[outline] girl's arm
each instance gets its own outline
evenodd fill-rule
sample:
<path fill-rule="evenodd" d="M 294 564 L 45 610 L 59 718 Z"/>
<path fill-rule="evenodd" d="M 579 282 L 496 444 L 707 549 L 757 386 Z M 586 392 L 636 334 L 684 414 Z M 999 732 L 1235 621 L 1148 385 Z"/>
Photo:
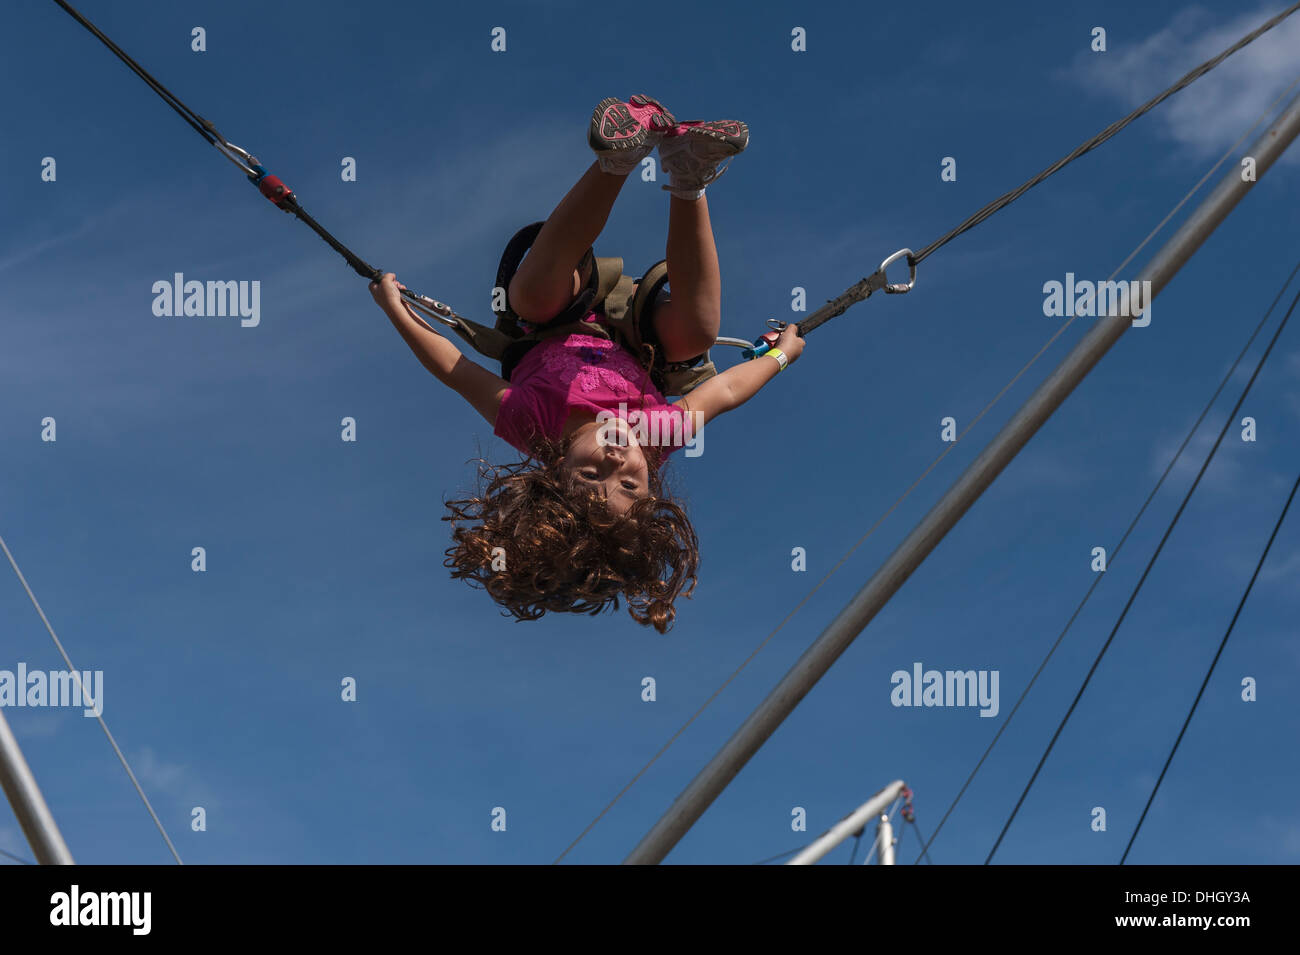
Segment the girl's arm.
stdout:
<path fill-rule="evenodd" d="M 422 364 L 440 381 L 457 392 L 493 426 L 508 382 L 465 357 L 453 342 L 422 324 L 402 299 L 400 293 L 401 286 L 392 273 L 386 273 L 380 282 L 369 284 L 372 295 Z"/>
<path fill-rule="evenodd" d="M 674 404 L 684 412 L 701 416 L 695 420 L 697 427 L 725 412 L 735 409 L 751 398 L 781 370 L 777 359 L 761 356 L 728 369 L 703 383 Z M 777 338 L 777 346 L 787 357 L 790 364 L 794 363 L 803 351 L 804 340 L 799 337 L 794 323 L 789 323 Z"/>

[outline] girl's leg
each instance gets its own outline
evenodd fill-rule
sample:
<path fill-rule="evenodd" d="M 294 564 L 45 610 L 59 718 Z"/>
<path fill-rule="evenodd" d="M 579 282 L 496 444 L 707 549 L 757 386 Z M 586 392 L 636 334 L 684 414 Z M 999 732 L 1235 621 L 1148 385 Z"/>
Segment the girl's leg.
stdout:
<path fill-rule="evenodd" d="M 599 162 L 594 162 L 553 211 L 510 283 L 508 294 L 512 308 L 523 320 L 536 324 L 547 322 L 564 309 L 583 287 L 589 275 L 579 275 L 576 268 L 588 248 L 592 247 L 605 225 L 613 205 L 627 177 L 600 171 Z"/>
<path fill-rule="evenodd" d="M 663 348 L 665 361 L 682 361 L 701 354 L 713 346 L 720 328 L 721 289 L 719 264 L 705 196 L 695 199 L 685 199 L 674 195 L 670 199 L 670 214 L 666 257 L 671 296 L 657 306 L 652 318 L 654 330 Z"/>

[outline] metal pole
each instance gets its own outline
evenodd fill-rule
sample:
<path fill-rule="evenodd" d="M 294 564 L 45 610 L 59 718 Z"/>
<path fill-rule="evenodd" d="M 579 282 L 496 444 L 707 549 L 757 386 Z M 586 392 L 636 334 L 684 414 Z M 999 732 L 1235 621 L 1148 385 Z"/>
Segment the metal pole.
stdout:
<path fill-rule="evenodd" d="M 879 865 L 895 865 L 895 854 L 893 832 L 888 815 L 882 813 L 877 827 L 877 857 Z"/>
<path fill-rule="evenodd" d="M 0 784 L 39 863 L 45 865 L 70 865 L 75 864 L 21 751 L 0 707 Z"/>
<path fill-rule="evenodd" d="M 624 861 L 629 864 L 654 864 L 661 861 L 933 549 L 1129 326 L 1131 318 L 1112 314 L 1099 322 L 1073 349 L 849 603 L 685 790 Z M 1138 279 L 1151 282 L 1151 293 L 1142 300 L 1146 307 L 1255 183 L 1242 181 L 1243 168 L 1235 165 L 1152 259 Z M 1296 96 L 1246 153 L 1255 159 L 1256 179 L 1260 179 L 1300 132 L 1300 98 Z"/>
<path fill-rule="evenodd" d="M 848 837 L 862 830 L 871 818 L 882 813 L 899 794 L 905 785 L 903 781 L 897 779 L 882 790 L 831 828 L 787 863 L 787 865 L 813 865 Z"/>

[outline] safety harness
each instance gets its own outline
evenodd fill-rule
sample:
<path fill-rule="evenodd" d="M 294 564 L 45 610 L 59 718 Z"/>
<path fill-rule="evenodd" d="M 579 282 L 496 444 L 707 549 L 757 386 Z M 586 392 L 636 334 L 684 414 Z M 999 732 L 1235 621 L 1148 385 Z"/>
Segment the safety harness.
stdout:
<path fill-rule="evenodd" d="M 660 352 L 651 357 L 643 331 L 653 334 L 651 309 L 668 282 L 666 262 L 657 262 L 638 281 L 622 273 L 623 259 L 597 257 L 588 248 L 579 269 L 590 274 L 586 286 L 566 310 L 544 326 L 530 328 L 506 303 L 493 328 L 467 319 L 443 303 L 407 288 L 400 290 L 403 299 L 424 326 L 436 332 L 420 315 L 431 318 L 454 332 L 481 355 L 502 362 L 502 376 L 507 378 L 526 350 L 548 337 L 577 331 L 617 341 L 643 361 L 656 387 L 665 395 L 683 395 L 718 373 L 707 352 L 684 362 L 666 363 Z M 308 226 L 346 261 L 353 271 L 370 281 L 379 282 L 385 274 L 352 252 L 303 209 L 293 191 L 278 177 L 270 173 L 253 154 L 226 139 L 211 122 L 191 109 L 65 0 L 53 0 L 130 68 L 204 139 L 245 174 L 266 199 Z M 796 324 L 801 336 L 877 292 L 904 293 L 914 287 L 916 262 L 979 220 L 978 216 L 915 257 L 905 248 L 886 259 L 878 270 Z M 536 222 L 517 233 L 507 247 L 498 272 L 497 287 L 508 290 L 510 280 L 543 225 Z M 770 350 L 786 323 L 769 318 L 770 331 L 753 340 L 719 336 L 714 344 L 738 347 L 743 359 L 752 359 Z M 907 283 L 889 283 L 885 273 L 889 265 L 905 257 L 910 271 Z M 603 315 L 609 325 L 582 321 L 593 310 Z M 1015 194 L 998 201 L 1008 203 Z"/>
<path fill-rule="evenodd" d="M 545 339 L 579 333 L 616 341 L 638 358 L 650 373 L 652 382 L 664 395 L 684 395 L 718 373 L 707 352 L 682 362 L 664 363 L 661 353 L 652 355 L 642 330 L 653 317 L 653 308 L 668 282 L 667 261 L 656 262 L 639 280 L 623 274 L 623 258 L 596 256 L 590 247 L 577 267 L 580 274 L 588 274 L 586 284 L 566 309 L 544 325 L 533 326 L 520 318 L 509 304 L 508 291 L 512 279 L 545 223 L 538 221 L 518 231 L 506 246 L 497 271 L 496 288 L 505 304 L 492 331 L 479 326 L 473 337 L 461 336 L 481 354 L 501 362 L 501 376 L 507 380 L 526 352 Z M 592 311 L 604 316 L 608 324 L 583 321 Z"/>

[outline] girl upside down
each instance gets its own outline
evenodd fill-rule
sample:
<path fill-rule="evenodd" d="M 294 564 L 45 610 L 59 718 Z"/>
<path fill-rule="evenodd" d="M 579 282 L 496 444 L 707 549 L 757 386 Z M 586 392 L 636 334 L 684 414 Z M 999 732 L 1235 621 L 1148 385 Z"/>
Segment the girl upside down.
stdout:
<path fill-rule="evenodd" d="M 794 323 L 785 326 L 770 354 L 716 374 L 706 358 L 720 328 L 720 272 L 704 189 L 749 142 L 746 124 L 734 121 L 678 123 L 656 100 L 636 95 L 629 101 L 603 100 L 593 114 L 588 140 L 597 158 L 535 233 L 527 254 L 500 283 L 505 291 L 504 317 L 521 336 L 497 375 L 463 356 L 457 346 L 416 317 L 400 297 L 401 286 L 391 272 L 370 286 L 371 294 L 424 366 L 493 425 L 494 433 L 526 455 L 520 463 L 481 467 L 478 496 L 447 502 L 454 541 L 443 561 L 454 577 L 482 587 L 509 614 L 521 620 L 539 619 L 548 611 L 598 614 L 625 599 L 632 618 L 664 634 L 674 621 L 676 598 L 692 594 L 699 564 L 698 539 L 685 512 L 666 491 L 660 472 L 672 450 L 699 443 L 702 425 L 744 403 L 803 351 Z M 660 267 L 658 283 L 621 281 L 612 291 L 607 269 L 592 258 L 592 249 L 628 176 L 657 146 L 670 195 L 666 264 L 670 295 Z M 684 397 L 669 405 L 663 387 L 685 373 Z"/>

